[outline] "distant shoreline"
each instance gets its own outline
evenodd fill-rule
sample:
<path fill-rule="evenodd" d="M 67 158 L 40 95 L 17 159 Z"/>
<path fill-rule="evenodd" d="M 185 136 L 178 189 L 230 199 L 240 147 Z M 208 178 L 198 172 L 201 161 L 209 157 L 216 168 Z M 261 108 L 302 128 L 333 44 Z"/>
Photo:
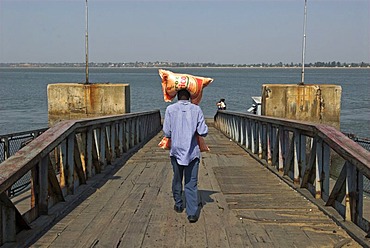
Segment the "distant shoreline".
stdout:
<path fill-rule="evenodd" d="M 176 68 L 177 69 L 185 68 L 183 69 L 219 69 L 302 69 L 302 67 L 257 67 L 227 66 L 209 66 L 205 67 L 197 66 L 176 66 L 170 67 L 172 66 L 154 67 L 143 67 L 145 66 L 137 67 L 107 67 L 93 66 L 89 66 L 90 69 L 164 69 L 168 68 L 172 69 Z M 65 66 L 9 66 L 0 66 L 0 69 L 85 69 L 85 67 Z M 305 70 L 316 69 L 370 69 L 370 66 L 366 67 L 305 67 Z"/>

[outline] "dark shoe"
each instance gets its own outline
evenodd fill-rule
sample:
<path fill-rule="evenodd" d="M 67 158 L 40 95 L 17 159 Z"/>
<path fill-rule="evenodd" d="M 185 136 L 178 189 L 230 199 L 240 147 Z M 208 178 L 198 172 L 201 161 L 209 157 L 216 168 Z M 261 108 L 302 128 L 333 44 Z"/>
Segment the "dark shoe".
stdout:
<path fill-rule="evenodd" d="M 198 218 L 196 215 L 190 215 L 189 214 L 188 219 L 190 223 L 194 223 L 197 222 Z"/>
<path fill-rule="evenodd" d="M 174 210 L 178 213 L 182 213 L 184 209 L 181 205 L 181 207 L 174 205 Z"/>

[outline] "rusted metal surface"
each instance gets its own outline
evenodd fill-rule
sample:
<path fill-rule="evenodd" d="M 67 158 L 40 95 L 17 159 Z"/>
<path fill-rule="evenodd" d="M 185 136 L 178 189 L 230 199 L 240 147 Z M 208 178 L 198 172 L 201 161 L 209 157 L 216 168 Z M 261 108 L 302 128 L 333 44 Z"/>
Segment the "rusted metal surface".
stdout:
<path fill-rule="evenodd" d="M 127 150 L 144 142 L 158 133 L 161 128 L 160 110 L 146 112 L 111 116 L 80 120 L 72 120 L 60 122 L 46 131 L 1 164 L 0 183 L 0 194 L 7 199 L 0 200 L 0 210 L 9 202 L 12 206 L 6 208 L 5 215 L 0 218 L 0 225 L 10 227 L 6 229 L 0 229 L 0 246 L 5 242 L 11 242 L 16 232 L 23 228 L 25 223 L 31 222 L 40 216 L 48 214 L 48 209 L 59 201 L 63 201 L 68 194 L 73 194 L 80 185 L 85 184 L 88 179 L 101 171 L 101 164 L 112 164 L 123 154 L 115 152 L 118 146 L 118 133 L 128 136 L 131 141 Z M 18 179 L 31 171 L 30 209 L 23 213 L 21 217 L 15 218 L 16 208 L 5 193 Z M 106 133 L 99 136 L 100 142 L 92 142 L 93 136 L 98 133 Z M 129 126 L 116 124 L 130 122 L 129 130 L 124 129 Z M 132 128 L 132 126 L 139 126 L 139 122 L 144 128 Z M 123 129 L 119 131 L 115 128 L 119 126 Z M 108 150 L 105 149 L 109 140 L 109 145 Z M 55 165 L 51 165 L 51 157 Z"/>
<path fill-rule="evenodd" d="M 322 199 L 324 203 L 333 207 L 346 221 L 351 221 L 368 234 L 370 230 L 369 218 L 364 218 L 364 211 L 370 211 L 364 208 L 364 186 L 363 181 L 370 178 L 370 152 L 333 127 L 321 124 L 290 120 L 229 111 L 218 111 L 215 117 L 215 126 L 245 149 L 258 160 L 275 173 L 283 178 L 289 178 L 293 186 L 299 188 L 307 188 L 316 199 Z M 343 167 L 340 179 L 330 177 L 330 173 L 333 166 Z M 263 126 L 270 126 L 271 135 L 265 135 Z M 331 187 L 330 180 L 337 180 L 337 184 Z M 243 126 L 242 134 L 240 134 L 241 123 L 249 123 Z M 246 138 L 241 140 L 237 138 L 239 134 Z M 345 194 L 343 193 L 344 181 L 346 186 Z M 340 160 L 332 159 L 339 156 Z M 270 160 L 269 153 L 273 153 Z"/>

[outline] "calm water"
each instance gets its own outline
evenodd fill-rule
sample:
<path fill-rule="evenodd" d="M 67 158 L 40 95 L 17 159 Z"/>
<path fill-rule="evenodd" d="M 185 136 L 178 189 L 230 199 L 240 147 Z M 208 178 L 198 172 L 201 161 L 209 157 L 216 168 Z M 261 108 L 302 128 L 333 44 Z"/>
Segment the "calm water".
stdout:
<path fill-rule="evenodd" d="M 84 69 L 68 68 L 0 68 L 0 134 L 4 134 L 47 127 L 47 85 L 52 83 L 69 82 L 84 82 L 85 78 Z M 219 68 L 172 68 L 171 71 L 215 78 L 214 82 L 204 89 L 201 105 L 206 117 L 213 117 L 216 111 L 215 103 L 221 98 L 225 98 L 229 110 L 244 112 L 249 108 L 252 102 L 251 97 L 261 95 L 262 84 L 296 83 L 300 81 L 300 69 L 275 69 Z M 306 69 L 305 80 L 306 84 L 336 84 L 342 86 L 341 131 L 354 133 L 361 137 L 370 137 L 370 69 Z M 163 116 L 165 108 L 170 104 L 164 102 L 161 87 L 161 80 L 158 74 L 158 69 L 150 68 L 105 68 L 99 69 L 91 68 L 89 77 L 91 82 L 129 83 L 131 88 L 131 112 L 160 109 Z"/>

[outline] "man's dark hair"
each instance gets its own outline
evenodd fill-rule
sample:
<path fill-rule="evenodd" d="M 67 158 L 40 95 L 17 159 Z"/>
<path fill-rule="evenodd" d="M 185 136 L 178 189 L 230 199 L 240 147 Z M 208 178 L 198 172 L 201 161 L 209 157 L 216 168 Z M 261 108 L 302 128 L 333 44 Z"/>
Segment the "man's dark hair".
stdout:
<path fill-rule="evenodd" d="M 177 92 L 178 101 L 179 100 L 189 100 L 190 98 L 190 93 L 186 90 L 181 90 Z"/>

